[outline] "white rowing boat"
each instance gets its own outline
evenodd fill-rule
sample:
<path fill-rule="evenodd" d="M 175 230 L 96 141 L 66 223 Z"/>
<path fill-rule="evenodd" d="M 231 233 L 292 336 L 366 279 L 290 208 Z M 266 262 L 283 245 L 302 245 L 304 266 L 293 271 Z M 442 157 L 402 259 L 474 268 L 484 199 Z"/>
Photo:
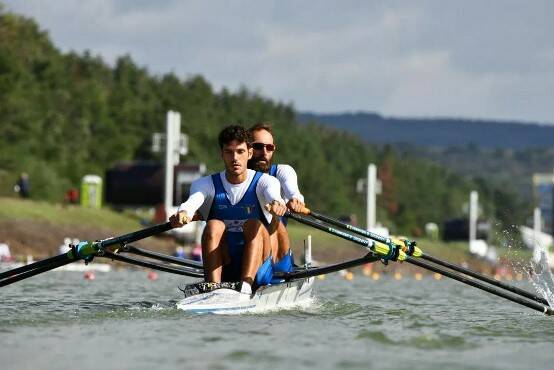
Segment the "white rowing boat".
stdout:
<path fill-rule="evenodd" d="M 307 306 L 311 303 L 314 277 L 295 278 L 278 283 L 259 287 L 251 294 L 239 293 L 237 283 L 223 283 L 223 287 L 209 283 L 199 283 L 187 285 L 183 290 L 185 297 L 177 303 L 177 308 L 192 313 L 233 314 L 269 312 L 268 311 Z M 312 263 L 311 250 L 311 236 L 309 236 L 304 251 L 305 264 L 303 268 L 299 268 L 295 271 L 302 271 L 310 268 Z"/>
<path fill-rule="evenodd" d="M 309 305 L 312 300 L 312 293 L 314 277 L 297 279 L 286 282 L 259 287 L 252 295 L 241 293 L 235 289 L 227 288 L 220 288 L 207 292 L 194 294 L 183 299 L 177 303 L 177 308 L 192 313 L 232 314 L 253 313 L 268 312 L 268 311 L 298 307 Z"/>

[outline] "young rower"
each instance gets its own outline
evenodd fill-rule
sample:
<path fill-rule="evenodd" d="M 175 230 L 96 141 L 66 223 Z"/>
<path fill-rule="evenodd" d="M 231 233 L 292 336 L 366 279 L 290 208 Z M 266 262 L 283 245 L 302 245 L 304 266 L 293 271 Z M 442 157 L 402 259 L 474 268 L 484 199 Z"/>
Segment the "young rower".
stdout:
<path fill-rule="evenodd" d="M 299 189 L 298 184 L 297 175 L 294 169 L 290 165 L 284 164 L 272 164 L 272 158 L 276 148 L 273 137 L 272 126 L 268 121 L 256 124 L 249 129 L 252 142 L 253 152 L 253 156 L 248 162 L 248 168 L 258 171 L 266 173 L 278 179 L 281 186 L 282 196 L 285 200 L 288 208 L 295 212 L 301 212 L 305 207 L 304 198 Z M 274 270 L 286 272 L 292 270 L 293 266 L 292 253 L 290 250 L 290 241 L 286 228 L 287 218 L 280 218 L 279 222 L 273 224 L 269 229 L 270 236 L 274 261 Z"/>
<path fill-rule="evenodd" d="M 282 216 L 287 209 L 281 196 L 279 181 L 269 175 L 247 169 L 247 161 L 253 156 L 248 132 L 241 126 L 231 125 L 221 131 L 218 139 L 225 168 L 223 172 L 200 178 L 192 183 L 189 197 L 169 219 L 173 227 L 180 227 L 190 222 L 197 211 L 202 219 L 207 220 L 202 239 L 202 253 L 204 264 L 205 278 L 207 282 L 242 281 L 241 293 L 251 293 L 251 285 L 266 285 L 271 281 L 272 269 L 270 238 L 267 229 L 271 222 L 276 223 L 279 219 L 271 215 Z"/>

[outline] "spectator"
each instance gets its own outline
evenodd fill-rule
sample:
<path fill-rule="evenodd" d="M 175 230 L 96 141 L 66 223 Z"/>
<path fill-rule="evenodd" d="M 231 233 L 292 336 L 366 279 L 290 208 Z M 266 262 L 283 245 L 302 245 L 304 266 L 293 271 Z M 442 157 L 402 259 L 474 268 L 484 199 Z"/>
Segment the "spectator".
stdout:
<path fill-rule="evenodd" d="M 14 185 L 14 190 L 19 193 L 19 195 L 23 198 L 29 198 L 30 196 L 30 188 L 29 177 L 27 173 L 23 172 L 20 176 L 15 186 Z"/>
<path fill-rule="evenodd" d="M 77 189 L 73 188 L 70 188 L 64 195 L 64 200 L 66 203 L 73 204 L 77 204 L 79 199 L 79 192 Z"/>

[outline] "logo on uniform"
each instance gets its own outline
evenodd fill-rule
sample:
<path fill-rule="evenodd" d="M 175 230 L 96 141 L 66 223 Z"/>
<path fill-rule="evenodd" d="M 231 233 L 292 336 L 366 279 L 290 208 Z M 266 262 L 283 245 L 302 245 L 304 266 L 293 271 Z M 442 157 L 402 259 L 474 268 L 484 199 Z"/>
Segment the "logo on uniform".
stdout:
<path fill-rule="evenodd" d="M 241 207 L 246 213 L 247 214 L 249 215 L 254 212 L 255 208 L 255 205 L 246 205 Z"/>

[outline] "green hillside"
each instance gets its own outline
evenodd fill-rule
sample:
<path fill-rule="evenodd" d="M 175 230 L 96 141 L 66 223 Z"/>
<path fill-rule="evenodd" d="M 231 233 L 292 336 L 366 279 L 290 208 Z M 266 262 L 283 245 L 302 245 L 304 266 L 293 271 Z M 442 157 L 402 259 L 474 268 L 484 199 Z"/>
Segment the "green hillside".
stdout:
<path fill-rule="evenodd" d="M 222 169 L 215 137 L 219 130 L 229 123 L 240 123 L 248 126 L 258 121 L 273 121 L 278 149 L 277 162 L 292 164 L 298 172 L 301 188 L 311 208 L 334 215 L 357 214 L 359 222 L 363 222 L 365 203 L 364 196 L 355 192 L 356 181 L 366 175 L 367 163 L 378 163 L 384 192 L 379 198 L 379 217 L 397 232 L 418 234 L 426 222 L 433 221 L 441 224 L 443 220 L 461 215 L 471 189 L 484 190 L 481 199 L 486 217 L 495 217 L 503 225 L 513 221 L 514 215 L 505 216 L 500 210 L 506 205 L 494 196 L 496 190 L 485 183 L 474 183 L 430 162 L 401 155 L 392 147 L 373 148 L 352 135 L 328 128 L 297 124 L 294 106 L 275 101 L 244 88 L 234 92 L 226 90 L 215 91 L 201 75 L 183 80 L 173 74 L 154 75 L 136 64 L 130 56 L 121 56 L 112 68 L 99 57 L 91 54 L 61 53 L 33 20 L 0 10 L 0 159 L 0 196 L 13 195 L 13 185 L 21 171 L 29 172 L 31 182 L 31 194 L 33 199 L 60 202 L 65 190 L 78 184 L 83 175 L 91 173 L 103 175 L 106 169 L 123 160 L 140 159 L 161 159 L 150 152 L 151 134 L 164 130 L 166 110 L 178 110 L 182 116 L 182 128 L 190 137 L 188 161 L 206 163 L 210 172 Z"/>

